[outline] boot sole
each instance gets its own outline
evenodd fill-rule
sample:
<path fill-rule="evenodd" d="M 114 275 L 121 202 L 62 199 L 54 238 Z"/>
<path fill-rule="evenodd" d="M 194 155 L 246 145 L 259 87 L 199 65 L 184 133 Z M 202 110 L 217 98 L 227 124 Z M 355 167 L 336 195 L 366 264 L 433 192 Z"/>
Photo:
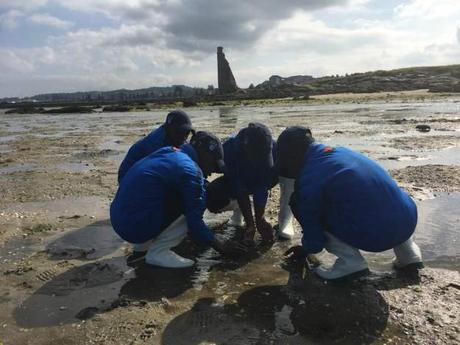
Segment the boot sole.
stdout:
<path fill-rule="evenodd" d="M 316 275 L 321 279 L 328 282 L 335 283 L 339 283 L 357 279 L 370 274 L 370 270 L 367 268 L 338 278 L 331 279 L 327 279 L 323 278 L 317 274 Z"/>
<path fill-rule="evenodd" d="M 132 254 L 129 256 L 128 257 L 126 263 L 128 266 L 132 265 L 137 264 L 140 262 L 144 261 L 145 257 L 147 253 L 147 251 L 143 252 L 139 252 L 139 254 L 132 258 L 129 258 L 134 255 Z"/>
<path fill-rule="evenodd" d="M 159 268 L 176 269 L 184 269 L 192 267 L 196 264 L 195 263 L 189 266 L 172 267 L 170 266 L 162 266 L 145 262 L 146 265 L 153 268 Z"/>
<path fill-rule="evenodd" d="M 424 262 L 414 262 L 416 263 L 411 263 L 401 267 L 396 265 L 393 265 L 394 269 L 400 271 L 411 270 L 415 270 L 422 269 L 425 267 L 423 263 Z"/>

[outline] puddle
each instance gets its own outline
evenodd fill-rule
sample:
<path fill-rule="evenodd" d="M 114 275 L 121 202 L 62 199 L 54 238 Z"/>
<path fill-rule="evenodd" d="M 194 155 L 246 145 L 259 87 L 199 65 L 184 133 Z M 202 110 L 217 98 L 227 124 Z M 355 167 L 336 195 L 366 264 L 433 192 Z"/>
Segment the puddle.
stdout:
<path fill-rule="evenodd" d="M 0 143 L 9 143 L 13 141 L 17 140 L 18 136 L 19 135 L 9 135 L 5 136 L 0 136 Z"/>
<path fill-rule="evenodd" d="M 0 167 L 0 174 L 6 174 L 20 172 L 34 171 L 37 170 L 38 165 L 31 163 L 24 163 L 20 164 L 17 164 L 9 165 L 5 167 Z"/>
<path fill-rule="evenodd" d="M 415 241 L 420 247 L 422 251 L 424 262 L 429 266 L 456 270 L 460 270 L 460 213 L 458 212 L 460 204 L 460 193 L 454 193 L 450 194 L 445 194 L 432 199 L 417 202 L 418 212 L 418 222 L 415 234 Z M 372 268 L 379 270 L 387 270 L 391 269 L 391 262 L 393 258 L 393 250 L 380 253 L 363 253 Z M 321 257 L 324 261 L 325 256 Z"/>
<path fill-rule="evenodd" d="M 196 268 L 192 276 L 192 284 L 194 289 L 200 291 L 205 283 L 208 281 L 211 273 L 211 269 L 222 262 L 220 254 L 213 249 L 209 248 L 199 255 L 196 259 Z M 220 225 L 229 219 L 231 212 L 224 212 L 220 214 L 213 214 L 209 212 L 206 212 L 204 218 L 207 225 L 212 228 Z M 237 229 L 233 227 L 225 227 L 225 231 L 217 232 L 216 236 L 219 240 L 224 241 L 233 238 Z"/>
<path fill-rule="evenodd" d="M 86 162 L 65 162 L 67 163 L 62 163 L 55 166 L 55 169 L 66 172 L 87 172 L 95 168 L 93 164 Z"/>
<path fill-rule="evenodd" d="M 274 318 L 275 316 L 275 334 L 279 336 L 286 335 L 292 335 L 296 333 L 295 327 L 292 323 L 291 318 L 291 314 L 294 308 L 288 305 L 284 305 L 280 311 L 276 312 L 275 313 Z"/>
<path fill-rule="evenodd" d="M 386 168 L 390 170 L 393 169 L 400 169 L 409 166 L 418 166 L 430 164 L 445 165 L 460 165 L 460 147 L 452 147 L 444 149 L 435 151 L 429 151 L 424 153 L 420 156 L 408 155 L 396 156 L 392 156 L 380 159 L 379 162 Z"/>
<path fill-rule="evenodd" d="M 429 200 L 423 201 L 418 203 L 419 218 L 416 233 L 416 238 L 421 247 L 426 262 L 434 262 L 445 257 L 450 257 L 457 258 L 456 269 L 460 269 L 460 238 L 460 193 L 453 193 L 449 195 L 445 195 Z"/>

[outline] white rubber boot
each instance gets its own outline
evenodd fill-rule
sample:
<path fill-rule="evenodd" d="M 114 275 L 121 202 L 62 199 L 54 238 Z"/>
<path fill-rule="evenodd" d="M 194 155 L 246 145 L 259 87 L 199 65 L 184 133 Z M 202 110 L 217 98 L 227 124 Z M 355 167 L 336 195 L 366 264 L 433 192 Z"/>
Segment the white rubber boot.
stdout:
<path fill-rule="evenodd" d="M 396 257 L 393 261 L 393 266 L 397 269 L 402 269 L 409 266 L 413 266 L 418 268 L 422 268 L 423 264 L 421 251 L 417 244 L 414 242 L 412 237 L 406 241 L 399 245 L 393 248 Z"/>
<path fill-rule="evenodd" d="M 152 240 L 149 240 L 149 241 L 142 243 L 137 244 L 133 244 L 132 247 L 133 252 L 145 252 L 149 249 L 152 242 Z"/>
<path fill-rule="evenodd" d="M 278 218 L 278 236 L 284 239 L 288 239 L 289 240 L 293 238 L 295 233 L 293 225 L 293 215 L 289 204 L 291 196 L 294 190 L 295 179 L 291 179 L 283 177 L 279 177 L 280 193 L 280 206 Z"/>
<path fill-rule="evenodd" d="M 232 200 L 230 204 L 230 206 L 233 211 L 233 213 L 231 217 L 228 222 L 229 227 L 230 226 L 239 227 L 243 227 L 244 225 L 244 219 L 241 211 L 236 200 Z"/>
<path fill-rule="evenodd" d="M 180 256 L 172 251 L 171 249 L 179 244 L 187 235 L 188 228 L 185 216 L 181 216 L 176 220 L 154 239 L 146 255 L 145 260 L 147 264 L 161 267 L 172 268 L 182 268 L 194 266 L 194 261 Z"/>
<path fill-rule="evenodd" d="M 336 281 L 357 278 L 369 273 L 367 262 L 365 260 L 358 249 L 343 242 L 331 234 L 326 232 L 328 240 L 325 247 L 327 251 L 337 256 L 336 260 L 332 267 L 327 268 L 322 265 L 315 269 L 315 273 L 322 278 L 326 280 Z"/>

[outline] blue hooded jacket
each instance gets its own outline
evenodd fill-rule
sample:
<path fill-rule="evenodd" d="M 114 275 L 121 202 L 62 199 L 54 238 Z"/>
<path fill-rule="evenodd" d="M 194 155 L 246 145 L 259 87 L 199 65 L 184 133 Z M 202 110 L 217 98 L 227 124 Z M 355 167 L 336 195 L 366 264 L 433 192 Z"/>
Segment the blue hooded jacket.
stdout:
<path fill-rule="evenodd" d="M 291 200 L 292 209 L 303 230 L 302 245 L 306 253 L 318 253 L 324 248 L 326 241 L 324 232 L 328 231 L 344 242 L 364 251 L 378 252 L 390 249 L 407 240 L 414 232 L 417 221 L 417 211 L 416 206 L 410 196 L 400 189 L 396 183 L 380 165 L 359 153 L 343 147 L 332 148 L 321 144 L 312 144 L 307 152 L 303 168 L 299 177 L 296 181 L 295 191 Z"/>
<path fill-rule="evenodd" d="M 184 214 L 186 218 L 190 234 L 199 243 L 203 245 L 209 245 L 214 241 L 214 236 L 203 220 L 203 215 L 206 208 L 204 182 L 202 172 L 196 162 L 197 154 L 190 144 L 183 144 L 180 149 L 169 147 L 162 148 L 133 165 L 122 180 L 110 209 L 110 215 L 113 228 L 121 238 L 131 243 L 142 243 L 154 238 L 174 220 L 168 215 L 172 213 L 177 215 Z M 172 196 L 178 199 L 167 206 L 165 201 Z"/>
<path fill-rule="evenodd" d="M 227 170 L 225 177 L 229 179 L 235 198 L 245 194 L 253 195 L 254 204 L 261 207 L 265 207 L 268 197 L 268 191 L 276 183 L 277 175 L 275 168 L 269 169 L 265 167 L 255 165 L 254 162 L 249 162 L 240 151 L 237 137 L 232 136 L 223 143 L 225 165 Z M 276 142 L 272 141 L 272 154 L 275 161 L 276 149 Z"/>
<path fill-rule="evenodd" d="M 161 125 L 160 127 L 154 130 L 149 134 L 132 145 L 127 154 L 123 160 L 120 166 L 118 173 L 118 180 L 119 184 L 122 179 L 126 174 L 131 167 L 138 161 L 154 152 L 163 147 L 171 145 L 168 140 L 166 133 L 165 125 Z"/>

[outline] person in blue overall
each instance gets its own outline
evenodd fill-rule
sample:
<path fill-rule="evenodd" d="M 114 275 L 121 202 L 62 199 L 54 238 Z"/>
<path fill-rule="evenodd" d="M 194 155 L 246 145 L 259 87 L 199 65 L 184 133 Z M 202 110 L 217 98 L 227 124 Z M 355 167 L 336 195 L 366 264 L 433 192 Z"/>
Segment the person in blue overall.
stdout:
<path fill-rule="evenodd" d="M 359 251 L 380 252 L 393 249 L 396 257 L 393 263 L 396 268 L 413 267 L 423 267 L 421 251 L 412 238 L 417 222 L 417 209 L 413 200 L 406 194 L 380 165 L 358 152 L 342 147 L 331 147 L 315 142 L 309 129 L 297 125 L 283 130 L 278 139 L 278 160 L 277 164 L 280 175 L 296 179 L 294 192 L 290 203 L 293 214 L 300 224 L 303 232 L 302 245 L 290 248 L 286 254 L 298 259 L 310 254 L 319 253 L 324 249 L 338 257 L 332 267 L 319 266 L 314 272 L 322 278 L 328 280 L 339 280 L 357 277 L 368 273 L 368 264 Z"/>
<path fill-rule="evenodd" d="M 244 237 L 244 243 L 253 244 L 256 228 L 262 237 L 263 241 L 269 242 L 273 241 L 273 228 L 266 220 L 264 214 L 269 190 L 277 184 L 278 177 L 274 167 L 274 155 L 276 148 L 276 143 L 272 138 L 270 130 L 264 125 L 260 123 L 250 123 L 247 127 L 240 130 L 237 135 L 229 138 L 223 143 L 226 173 L 209 184 L 207 188 L 207 207 L 209 211 L 216 213 L 228 210 L 235 210 L 229 222 L 230 225 L 243 226 L 243 218 L 246 225 Z M 254 210 L 253 214 L 249 196 L 252 195 Z"/>
<path fill-rule="evenodd" d="M 132 258 L 131 263 L 144 258 L 147 264 L 163 267 L 177 268 L 193 266 L 194 261 L 180 256 L 171 250 L 181 242 L 189 232 L 195 241 L 204 246 L 210 246 L 221 253 L 231 255 L 245 249 L 241 244 L 230 241 L 221 243 L 203 221 L 203 214 L 206 208 L 205 197 L 204 178 L 214 172 L 220 172 L 225 169 L 222 144 L 218 138 L 206 132 L 197 132 L 192 138 L 190 144 L 185 144 L 178 148 L 168 146 L 158 150 L 134 164 L 122 179 L 115 197 L 110 208 L 110 219 L 115 232 L 124 240 L 135 245 L 133 250 L 138 254 L 136 258 Z"/>
<path fill-rule="evenodd" d="M 194 131 L 190 118 L 183 110 L 174 110 L 167 114 L 165 123 L 132 145 L 128 151 L 119 168 L 118 175 L 118 181 L 119 183 L 133 165 L 138 161 L 165 146 L 173 146 L 178 147 L 185 143 L 190 133 Z"/>

